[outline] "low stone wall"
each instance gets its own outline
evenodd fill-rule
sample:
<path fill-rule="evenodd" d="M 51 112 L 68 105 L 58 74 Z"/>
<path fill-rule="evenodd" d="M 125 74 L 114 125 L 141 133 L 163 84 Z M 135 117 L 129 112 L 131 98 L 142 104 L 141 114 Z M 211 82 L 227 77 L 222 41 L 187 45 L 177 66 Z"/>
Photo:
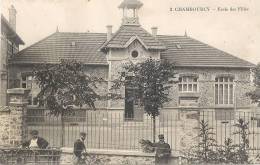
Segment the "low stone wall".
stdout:
<path fill-rule="evenodd" d="M 136 151 L 116 150 L 108 150 L 92 149 L 86 151 L 91 155 L 95 155 L 95 159 L 96 158 L 99 160 L 100 164 L 109 165 L 153 165 L 155 161 L 155 157 L 154 153 L 144 153 L 140 151 Z M 71 148 L 62 148 L 62 152 L 60 161 L 60 165 L 71 165 L 73 161 L 73 149 Z M 169 164 L 173 164 L 177 165 L 182 164 L 182 161 L 180 157 L 176 155 L 172 155 Z"/>
<path fill-rule="evenodd" d="M 15 88 L 13 89 L 8 89 L 7 94 L 8 92 L 9 100 L 9 106 L 0 106 L 0 145 L 9 146 L 17 146 L 21 144 L 26 138 L 27 134 L 27 125 L 25 119 L 25 115 L 27 111 L 27 99 L 29 91 L 28 89 L 20 88 Z"/>
<path fill-rule="evenodd" d="M 0 134 L 0 145 L 5 145 L 16 146 L 20 144 L 21 144 L 22 140 L 27 138 L 25 136 L 27 135 L 26 130 L 27 132 L 26 128 L 27 128 L 23 118 L 25 111 L 26 110 L 21 108 L 23 107 L 0 107 Z"/>

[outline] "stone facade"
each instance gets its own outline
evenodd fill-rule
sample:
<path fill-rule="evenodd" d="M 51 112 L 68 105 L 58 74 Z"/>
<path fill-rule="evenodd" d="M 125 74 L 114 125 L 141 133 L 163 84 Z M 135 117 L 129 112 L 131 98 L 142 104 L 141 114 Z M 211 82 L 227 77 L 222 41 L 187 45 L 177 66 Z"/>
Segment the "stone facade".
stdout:
<path fill-rule="evenodd" d="M 8 92 L 10 96 L 10 106 L 8 107 L 0 107 L 0 119 L 1 117 L 0 124 L 0 133 L 1 131 L 0 140 L 0 145 L 7 145 L 16 146 L 20 145 L 22 141 L 24 141 L 27 137 L 27 126 L 25 118 L 26 111 L 27 109 L 25 99 L 26 101 L 27 94 L 26 90 L 22 89 L 9 89 Z"/>
<path fill-rule="evenodd" d="M 250 69 L 234 68 L 214 68 L 192 67 L 176 67 L 177 76 L 194 75 L 198 77 L 198 92 L 183 93 L 179 92 L 178 83 L 174 84 L 169 93 L 172 100 L 165 104 L 164 108 L 169 109 L 175 109 L 180 107 L 180 97 L 192 97 L 196 96 L 198 99 L 198 104 L 194 108 L 201 109 L 229 108 L 242 109 L 246 109 L 250 108 L 251 104 L 250 98 L 246 96 L 246 92 L 253 90 L 252 82 L 250 80 Z M 139 51 L 141 55 L 139 59 L 132 59 L 130 54 L 131 50 L 135 50 L 135 48 L 130 48 L 124 51 L 111 51 L 108 56 L 109 66 L 109 78 L 111 85 L 113 80 L 118 76 L 118 72 L 122 71 L 121 66 L 130 61 L 135 62 L 151 57 L 157 59 L 161 56 L 159 53 L 152 52 L 150 53 L 141 49 L 140 45 L 136 44 L 136 49 L 140 49 Z M 234 77 L 234 104 L 227 106 L 219 106 L 215 104 L 215 77 L 229 75 Z M 124 101 L 123 100 L 115 102 L 110 105 L 110 109 L 124 109 Z M 122 89 L 120 93 L 124 96 L 124 89 Z"/>
<path fill-rule="evenodd" d="M 24 113 L 26 113 L 25 109 L 24 109 L 20 107 L 9 107 L 3 108 L 2 106 L 0 113 L 0 119 L 1 117 L 0 124 L 0 130 L 1 134 L 0 141 L 0 145 L 6 145 L 17 146 L 25 139 L 27 134 L 25 128 L 26 128 L 24 120 Z"/>
<path fill-rule="evenodd" d="M 251 106 L 251 100 L 246 95 L 247 92 L 253 90 L 252 84 L 250 80 L 250 69 L 242 69 L 236 68 L 232 69 L 218 68 L 184 68 L 176 67 L 176 72 L 179 76 L 192 74 L 198 76 L 198 92 L 194 93 L 187 93 L 183 94 L 178 91 L 178 83 L 174 84 L 169 93 L 172 100 L 165 104 L 164 108 L 168 110 L 171 109 L 175 109 L 180 107 L 179 101 L 179 97 L 185 97 L 194 96 L 198 97 L 198 105 L 194 108 L 202 109 L 229 108 L 231 107 L 219 106 L 215 105 L 215 77 L 222 75 L 230 75 L 234 76 L 234 92 L 235 97 L 234 104 L 231 108 L 242 109 L 249 109 Z M 108 87 L 112 85 L 113 78 L 114 80 L 120 71 L 123 64 L 129 62 L 126 55 L 119 60 L 109 58 L 109 66 L 93 66 L 85 68 L 87 73 L 100 76 L 104 81 L 96 84 L 98 85 L 97 92 L 104 96 L 109 91 Z M 26 65 L 15 65 L 10 68 L 10 81 L 11 87 L 21 87 L 21 73 L 30 73 L 34 66 Z M 108 108 L 111 109 L 124 109 L 124 100 L 118 100 L 116 101 L 109 101 L 97 102 L 97 107 L 104 109 Z M 34 81 L 32 88 L 32 95 L 36 96 L 39 91 L 39 89 Z M 124 97 L 124 88 L 120 92 Z M 117 53 L 112 53 L 116 55 Z M 181 107 L 182 109 L 186 107 Z"/>
<path fill-rule="evenodd" d="M 249 109 L 251 105 L 251 101 L 246 95 L 247 92 L 253 90 L 252 83 L 250 79 L 251 72 L 249 68 L 238 68 L 204 67 L 176 67 L 176 72 L 179 77 L 187 75 L 196 75 L 198 78 L 198 92 L 179 92 L 178 83 L 174 84 L 169 93 L 172 100 L 165 104 L 164 108 L 168 110 L 172 110 L 177 108 L 188 109 L 192 107 L 185 107 L 180 105 L 180 98 L 187 97 L 197 97 L 197 105 L 191 108 L 202 109 L 206 109 L 215 110 L 215 108 L 220 108 L 224 109 L 227 108 L 240 109 L 244 110 Z M 136 63 L 144 60 L 148 58 L 160 59 L 160 52 L 156 51 L 146 50 L 141 42 L 135 40 L 126 48 L 121 50 L 117 49 L 110 49 L 107 53 L 107 59 L 109 64 L 108 77 L 109 82 L 108 83 L 109 88 L 113 84 L 113 80 L 118 77 L 118 73 L 122 71 L 122 65 L 131 62 Z M 215 78 L 219 76 L 228 76 L 226 75 L 234 77 L 234 103 L 231 105 L 215 105 Z M 124 100 L 119 100 L 109 103 L 108 109 L 120 109 L 124 110 Z M 137 57 L 132 57 L 131 52 L 136 51 L 139 53 Z M 120 91 L 120 95 L 124 96 L 125 92 L 124 87 Z"/>
<path fill-rule="evenodd" d="M 194 93 L 187 93 L 184 95 L 178 91 L 178 83 L 173 86 L 170 93 L 172 100 L 164 106 L 166 109 L 179 107 L 179 97 L 187 97 L 195 95 L 198 99 L 198 104 L 196 108 L 201 109 L 227 108 L 231 107 L 219 106 L 215 104 L 215 77 L 223 75 L 229 75 L 234 76 L 234 87 L 235 85 L 234 92 L 235 98 L 233 108 L 246 109 L 250 107 L 251 101 L 246 95 L 247 92 L 252 90 L 253 87 L 250 81 L 250 69 L 240 69 L 210 68 L 176 68 L 176 72 L 177 72 L 179 76 L 188 75 L 194 75 L 198 76 L 198 92 Z M 186 107 L 181 107 L 184 108 Z"/>

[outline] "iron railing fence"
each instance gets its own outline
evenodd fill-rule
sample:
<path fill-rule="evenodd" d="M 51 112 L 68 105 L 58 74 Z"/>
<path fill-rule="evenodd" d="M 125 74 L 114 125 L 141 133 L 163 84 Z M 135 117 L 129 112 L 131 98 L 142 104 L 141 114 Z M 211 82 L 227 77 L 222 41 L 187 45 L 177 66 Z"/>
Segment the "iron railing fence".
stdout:
<path fill-rule="evenodd" d="M 153 141 L 153 123 L 150 116 L 144 115 L 143 120 L 134 120 L 134 118 L 125 118 L 123 112 L 119 111 L 87 111 L 84 116 L 68 116 L 64 117 L 64 140 L 62 145 L 62 132 L 61 117 L 46 116 L 27 116 L 28 125 L 29 131 L 35 129 L 39 131 L 39 135 L 45 138 L 50 144 L 52 146 L 60 147 L 61 146 L 72 147 L 80 132 L 87 132 L 87 137 L 85 143 L 87 148 L 104 149 L 115 149 L 138 150 L 142 148 L 138 141 L 142 139 Z M 214 111 L 188 111 L 187 113 L 184 111 L 163 111 L 156 119 L 156 137 L 160 134 L 164 134 L 166 142 L 168 142 L 173 150 L 177 150 L 180 151 L 193 145 L 194 145 L 194 141 L 198 142 L 197 136 L 198 134 L 198 120 L 204 120 L 208 122 L 210 127 L 212 127 L 214 132 L 214 137 L 217 141 L 219 145 L 224 145 L 225 139 L 229 138 L 233 139 L 233 143 L 238 143 L 241 141 L 239 134 L 233 134 L 237 129 L 234 125 L 240 117 L 247 122 L 249 122 L 249 139 L 250 149 L 255 153 L 260 153 L 260 113 L 248 112 L 225 112 L 221 113 Z"/>
<path fill-rule="evenodd" d="M 218 145 L 220 146 L 224 146 L 225 142 L 228 138 L 232 139 L 232 144 L 241 144 L 242 140 L 241 135 L 242 135 L 240 129 L 236 126 L 234 125 L 238 124 L 238 120 L 241 119 L 248 125 L 248 130 L 247 138 L 249 141 L 249 147 L 250 153 L 255 155 L 260 153 L 260 110 L 259 112 L 255 111 L 256 112 L 230 111 L 222 111 L 218 112 L 214 111 L 204 111 L 200 112 L 200 120 L 204 120 L 208 123 L 210 128 L 214 128 L 212 129 L 213 134 L 210 136 L 216 139 Z"/>
<path fill-rule="evenodd" d="M 153 124 L 150 116 L 144 115 L 142 120 L 139 119 L 135 121 L 135 117 L 125 118 L 124 114 L 120 111 L 87 111 L 85 116 L 81 116 L 63 117 L 64 125 L 64 144 L 61 144 L 62 140 L 62 130 L 61 117 L 56 117 L 47 115 L 43 116 L 42 115 L 38 116 L 37 115 L 27 116 L 28 132 L 35 129 L 39 131 L 39 135 L 46 139 L 50 144 L 52 146 L 58 147 L 62 146 L 72 147 L 76 139 L 79 138 L 79 132 L 87 132 L 87 137 L 85 142 L 87 147 L 89 148 L 116 149 L 125 149 L 136 150 L 140 148 L 139 140 L 143 139 L 147 139 L 153 142 Z M 173 148 L 177 148 L 177 141 L 175 137 L 178 119 L 178 115 L 172 113 L 170 114 L 162 113 L 161 116 L 156 118 L 156 138 L 158 134 L 164 134 L 166 140 L 170 143 Z"/>
<path fill-rule="evenodd" d="M 28 149 L 13 147 L 9 147 L 1 146 L 0 149 L 0 164 L 7 165 L 12 165 L 16 164 L 23 165 L 59 165 L 60 162 L 61 150 L 57 148 L 39 149 Z"/>

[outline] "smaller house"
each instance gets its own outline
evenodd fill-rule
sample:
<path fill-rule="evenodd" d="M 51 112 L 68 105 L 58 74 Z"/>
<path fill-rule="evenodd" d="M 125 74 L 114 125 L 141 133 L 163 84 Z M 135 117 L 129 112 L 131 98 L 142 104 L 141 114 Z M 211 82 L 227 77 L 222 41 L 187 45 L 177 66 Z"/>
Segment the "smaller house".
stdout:
<path fill-rule="evenodd" d="M 9 8 L 9 20 L 7 20 L 2 14 L 1 17 L 1 48 L 0 69 L 0 106 L 4 106 L 7 105 L 7 96 L 6 92 L 9 85 L 7 79 L 8 81 L 8 60 L 12 58 L 19 50 L 19 45 L 23 45 L 25 44 L 23 40 L 21 38 L 16 32 L 16 16 L 17 12 L 13 5 Z"/>

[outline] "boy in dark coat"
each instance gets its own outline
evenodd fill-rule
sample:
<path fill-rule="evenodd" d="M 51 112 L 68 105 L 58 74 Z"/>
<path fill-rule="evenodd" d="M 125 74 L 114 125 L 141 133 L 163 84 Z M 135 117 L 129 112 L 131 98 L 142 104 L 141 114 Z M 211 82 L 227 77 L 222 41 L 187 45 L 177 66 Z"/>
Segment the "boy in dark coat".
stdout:
<path fill-rule="evenodd" d="M 171 149 L 169 144 L 164 141 L 164 136 L 165 135 L 161 134 L 157 137 L 159 138 L 159 142 L 155 143 L 154 146 L 156 150 L 155 159 L 155 164 L 162 165 L 168 164 L 168 161 L 171 154 Z"/>
<path fill-rule="evenodd" d="M 46 149 L 49 144 L 44 138 L 38 136 L 39 132 L 36 130 L 32 130 L 30 133 L 32 137 L 31 139 L 23 143 L 22 146 L 23 147 L 31 148 Z"/>
<path fill-rule="evenodd" d="M 82 132 L 80 134 L 80 138 L 75 141 L 74 144 L 74 151 L 73 149 L 74 157 L 74 164 L 77 165 L 81 163 L 83 161 L 84 161 L 82 157 L 84 155 L 82 154 L 86 152 L 86 148 L 84 142 L 86 138 L 86 133 Z"/>

